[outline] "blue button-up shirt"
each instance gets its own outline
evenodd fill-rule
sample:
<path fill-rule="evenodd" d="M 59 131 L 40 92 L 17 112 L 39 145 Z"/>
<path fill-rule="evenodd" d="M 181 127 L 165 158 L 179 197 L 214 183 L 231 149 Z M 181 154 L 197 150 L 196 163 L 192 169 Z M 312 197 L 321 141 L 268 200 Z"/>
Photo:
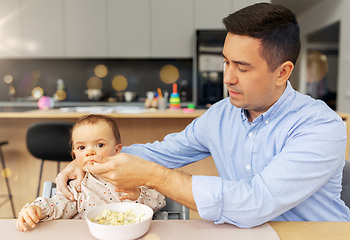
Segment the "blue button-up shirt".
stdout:
<path fill-rule="evenodd" d="M 344 165 L 346 142 L 346 130 L 341 118 L 323 102 L 294 91 L 289 82 L 286 89 L 277 102 L 267 111 L 249 123 L 244 110 L 234 107 L 227 98 L 215 104 L 200 117 L 196 119 L 181 132 L 168 135 L 160 142 L 142 145 L 138 144 L 123 148 L 123 152 L 137 155 L 145 159 L 153 161 L 169 168 L 177 168 L 202 159 L 211 155 L 216 165 L 220 177 L 210 176 L 192 176 L 192 183 L 193 196 L 199 213 L 203 219 L 212 220 L 216 223 L 230 223 L 242 227 L 252 227 L 270 220 L 277 221 L 350 221 L 350 210 L 340 198 L 342 171 Z"/>

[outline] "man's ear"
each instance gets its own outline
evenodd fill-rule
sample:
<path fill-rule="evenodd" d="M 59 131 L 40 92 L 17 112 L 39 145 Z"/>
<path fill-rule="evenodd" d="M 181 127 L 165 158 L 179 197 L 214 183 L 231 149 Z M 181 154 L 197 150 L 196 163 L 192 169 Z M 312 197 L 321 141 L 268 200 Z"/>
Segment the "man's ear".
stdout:
<path fill-rule="evenodd" d="M 277 79 L 276 84 L 277 86 L 281 86 L 285 85 L 291 74 L 293 69 L 294 69 L 294 65 L 291 61 L 287 61 L 282 64 L 276 69 L 277 73 Z"/>
<path fill-rule="evenodd" d="M 120 143 L 116 145 L 116 154 L 120 153 L 120 152 L 122 148 L 122 144 Z"/>

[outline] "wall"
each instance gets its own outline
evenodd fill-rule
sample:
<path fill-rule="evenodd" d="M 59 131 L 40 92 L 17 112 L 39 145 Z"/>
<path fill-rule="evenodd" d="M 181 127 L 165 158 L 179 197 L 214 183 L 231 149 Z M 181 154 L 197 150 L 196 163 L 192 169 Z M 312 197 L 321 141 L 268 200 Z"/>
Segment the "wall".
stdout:
<path fill-rule="evenodd" d="M 348 70 L 350 67 L 350 33 L 349 29 L 350 23 L 350 16 L 348 11 L 350 8 L 350 1 L 344 0 L 323 0 L 313 8 L 298 17 L 299 25 L 300 23 L 302 41 L 305 41 L 307 35 L 337 22 L 340 21 L 340 33 L 339 56 L 339 64 L 337 96 L 337 111 L 346 113 L 350 113 L 350 84 Z M 306 81 L 306 70 L 302 69 L 300 72 L 300 80 L 301 92 L 305 91 Z M 299 65 L 306 65 L 305 62 L 305 48 L 303 48 L 304 52 L 301 53 L 301 59 L 299 59 Z"/>
<path fill-rule="evenodd" d="M 9 101 L 10 97 L 8 93 L 10 85 L 16 90 L 16 101 L 31 96 L 31 92 L 34 87 L 41 87 L 44 91 L 44 95 L 49 96 L 53 96 L 57 89 L 57 79 L 63 79 L 65 84 L 65 90 L 67 94 L 65 101 L 89 101 L 85 92 L 89 79 L 96 76 L 94 72 L 95 67 L 102 64 L 107 67 L 108 71 L 106 76 L 100 78 L 102 83 L 102 89 L 105 93 L 104 102 L 111 98 L 117 98 L 116 94 L 119 93 L 112 86 L 113 79 L 117 76 L 122 76 L 126 78 L 128 84 L 125 91 L 131 91 L 137 93 L 136 101 L 144 102 L 147 91 L 155 91 L 160 88 L 164 91 L 172 92 L 172 84 L 167 84 L 160 79 L 160 72 L 162 68 L 167 65 L 171 65 L 177 68 L 179 73 L 179 77 L 177 81 L 182 98 L 182 102 L 192 102 L 192 59 L 180 59 L 0 59 L 0 79 L 7 75 L 13 76 L 13 81 L 8 84 L 0 80 L 0 101 Z M 184 80 L 188 84 L 182 84 Z"/>

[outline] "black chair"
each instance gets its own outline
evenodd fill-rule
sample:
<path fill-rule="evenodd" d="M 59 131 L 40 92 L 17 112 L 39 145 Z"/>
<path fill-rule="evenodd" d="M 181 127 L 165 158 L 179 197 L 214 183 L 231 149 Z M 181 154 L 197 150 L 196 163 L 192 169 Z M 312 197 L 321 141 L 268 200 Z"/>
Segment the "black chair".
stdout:
<path fill-rule="evenodd" d="M 2 194 L 1 193 L 0 198 L 6 198 L 0 203 L 0 207 L 1 207 L 6 203 L 9 201 L 11 204 L 13 215 L 14 218 L 16 218 L 12 196 L 9 184 L 8 177 L 6 174 L 6 172 L 3 173 L 4 177 L 8 191 L 8 194 Z M 6 168 L 4 158 L 2 150 L 2 146 L 8 144 L 8 141 L 0 141 L 0 155 L 3 171 L 7 171 L 5 170 Z"/>
<path fill-rule="evenodd" d="M 43 122 L 35 123 L 29 126 L 26 137 L 27 147 L 30 153 L 35 157 L 41 159 L 41 164 L 39 176 L 39 180 L 37 192 L 37 197 L 39 196 L 42 174 L 43 164 L 45 160 L 53 161 L 57 161 L 57 175 L 60 171 L 60 162 L 65 161 L 71 161 L 72 159 L 70 152 L 71 151 L 70 142 L 71 135 L 70 131 L 74 123 L 70 122 L 50 121 L 52 122 Z"/>
<path fill-rule="evenodd" d="M 344 169 L 343 168 L 342 186 L 341 198 L 350 209 L 350 161 L 347 161 L 346 159 Z"/>

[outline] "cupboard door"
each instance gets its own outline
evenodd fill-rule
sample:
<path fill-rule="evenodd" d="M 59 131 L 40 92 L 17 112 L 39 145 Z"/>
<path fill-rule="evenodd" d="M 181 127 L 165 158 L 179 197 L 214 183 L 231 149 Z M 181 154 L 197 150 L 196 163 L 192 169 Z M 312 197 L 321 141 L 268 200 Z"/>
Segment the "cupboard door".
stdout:
<path fill-rule="evenodd" d="M 108 18 L 108 56 L 113 57 L 150 57 L 150 0 L 135 0 L 131 1 L 119 0 L 107 0 Z"/>
<path fill-rule="evenodd" d="M 222 19 L 227 16 L 231 13 L 230 8 L 231 3 L 230 0 L 214 0 L 216 1 L 208 0 L 195 0 L 195 28 L 198 29 L 224 29 L 223 22 L 222 24 Z"/>
<path fill-rule="evenodd" d="M 161 58 L 192 57 L 193 51 L 193 38 L 194 34 L 193 13 L 193 1 L 185 0 L 151 0 L 151 57 Z"/>
<path fill-rule="evenodd" d="M 106 14 L 107 12 L 105 0 L 65 0 L 65 6 L 66 20 L 65 24 L 66 32 L 66 57 L 107 57 L 106 20 Z"/>
<path fill-rule="evenodd" d="M 25 57 L 62 57 L 64 54 L 63 27 L 63 2 L 60 0 L 28 0 L 22 1 L 21 10 L 22 15 L 21 24 L 23 28 L 22 31 L 22 55 Z"/>
<path fill-rule="evenodd" d="M 20 57 L 21 55 L 20 42 L 21 44 L 20 23 L 20 4 L 19 0 L 0 0 L 0 17 L 1 21 L 0 28 L 0 57 Z"/>

